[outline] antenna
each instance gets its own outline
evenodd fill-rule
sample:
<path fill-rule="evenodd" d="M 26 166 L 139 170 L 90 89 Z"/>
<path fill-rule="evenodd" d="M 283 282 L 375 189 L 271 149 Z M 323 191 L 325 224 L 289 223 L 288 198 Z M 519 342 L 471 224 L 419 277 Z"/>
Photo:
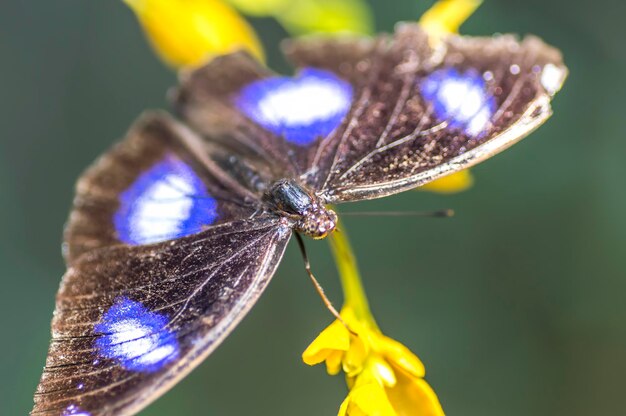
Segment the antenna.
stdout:
<path fill-rule="evenodd" d="M 316 290 L 327 308 L 335 318 L 343 324 L 350 333 L 357 336 L 357 333 L 351 330 L 349 326 L 345 322 L 325 294 L 322 287 L 313 274 L 311 268 L 304 242 L 301 235 L 296 232 L 295 234 L 297 239 L 304 262 L 306 271 L 310 278 Z"/>
<path fill-rule="evenodd" d="M 341 217 L 349 216 L 374 216 L 397 217 L 423 217 L 444 218 L 448 218 L 456 215 L 452 209 L 442 209 L 444 210 L 430 211 L 360 211 L 339 213 Z"/>

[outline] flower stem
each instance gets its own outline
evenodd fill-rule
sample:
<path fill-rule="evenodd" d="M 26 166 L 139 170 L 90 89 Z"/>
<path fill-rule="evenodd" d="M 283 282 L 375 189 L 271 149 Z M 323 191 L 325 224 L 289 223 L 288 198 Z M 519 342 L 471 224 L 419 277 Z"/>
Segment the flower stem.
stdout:
<path fill-rule="evenodd" d="M 343 309 L 349 308 L 354 313 L 355 317 L 367 325 L 374 330 L 379 330 L 377 325 L 371 313 L 368 301 L 362 282 L 354 254 L 345 229 L 345 225 L 341 224 L 341 231 L 334 232 L 329 238 L 329 242 L 340 278 L 344 295 L 344 304 Z"/>

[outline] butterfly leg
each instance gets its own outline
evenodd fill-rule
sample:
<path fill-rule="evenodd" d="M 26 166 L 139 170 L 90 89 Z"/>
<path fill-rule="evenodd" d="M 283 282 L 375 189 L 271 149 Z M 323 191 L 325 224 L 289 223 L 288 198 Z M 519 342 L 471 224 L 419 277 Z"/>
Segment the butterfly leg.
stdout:
<path fill-rule="evenodd" d="M 317 280 L 312 272 L 310 264 L 302 236 L 296 232 L 295 235 L 298 242 L 305 265 L 305 269 L 311 280 L 316 290 L 327 308 L 335 318 L 345 326 L 348 331 L 354 335 L 359 335 L 351 329 L 342 318 L 331 302 L 325 294 L 324 290 L 320 284 Z"/>

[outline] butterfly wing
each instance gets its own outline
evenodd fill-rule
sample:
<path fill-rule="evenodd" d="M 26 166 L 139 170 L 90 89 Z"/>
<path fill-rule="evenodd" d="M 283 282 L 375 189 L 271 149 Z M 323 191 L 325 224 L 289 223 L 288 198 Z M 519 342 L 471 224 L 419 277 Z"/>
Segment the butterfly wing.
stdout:
<path fill-rule="evenodd" d="M 310 170 L 317 150 L 322 142 L 337 129 L 351 108 L 354 87 L 348 81 L 330 72 L 309 68 L 299 72 L 295 77 L 281 77 L 266 68 L 245 52 L 218 57 L 199 70 L 183 73 L 180 86 L 173 96 L 176 108 L 182 117 L 199 132 L 249 155 L 258 155 L 264 159 L 272 161 L 272 165 L 282 170 L 280 177 L 298 177 Z"/>
<path fill-rule="evenodd" d="M 65 258 L 70 263 L 84 253 L 94 249 L 122 243 L 132 245 L 152 243 L 180 237 L 198 232 L 208 226 L 248 217 L 258 209 L 260 195 L 237 181 L 232 171 L 220 167 L 233 154 L 203 139 L 164 113 L 155 112 L 143 115 L 130 130 L 126 138 L 93 164 L 78 181 L 72 210 L 65 232 Z M 256 171 L 265 172 L 260 164 Z"/>
<path fill-rule="evenodd" d="M 472 166 L 517 142 L 545 121 L 551 114 L 550 101 L 563 82 L 567 72 L 559 52 L 535 37 L 527 37 L 521 42 L 511 35 L 482 38 L 450 36 L 433 48 L 430 40 L 417 24 L 401 24 L 392 39 L 378 43 L 367 56 L 349 62 L 334 54 L 332 41 L 307 40 L 291 42 L 286 48 L 287 56 L 298 66 L 321 68 L 339 74 L 347 73 L 359 94 L 354 100 L 345 128 L 320 148 L 320 173 L 315 184 L 328 202 L 337 202 L 376 198 L 416 187 L 450 173 Z"/>
<path fill-rule="evenodd" d="M 253 220 L 227 222 L 178 240 L 131 247 L 119 245 L 88 252 L 75 261 L 64 277 L 57 299 L 52 326 L 52 339 L 44 371 L 35 395 L 34 415 L 99 415 L 114 416 L 135 414 L 170 388 L 211 353 L 242 318 L 256 301 L 274 273 L 291 233 L 276 217 L 259 217 Z"/>
<path fill-rule="evenodd" d="M 177 102 L 178 109 L 198 130 L 209 132 L 218 126 L 222 136 L 253 146 L 264 146 L 277 149 L 289 140 L 290 128 L 309 138 L 309 145 L 300 150 L 302 156 L 297 171 L 304 182 L 317 191 L 324 200 L 332 203 L 380 197 L 412 188 L 475 164 L 515 143 L 546 120 L 550 113 L 550 100 L 559 88 L 567 72 L 558 51 L 532 36 L 520 41 L 509 35 L 486 38 L 450 36 L 434 47 L 426 34 L 415 24 L 399 25 L 394 37 L 360 38 L 306 38 L 288 43 L 285 48 L 287 56 L 300 69 L 294 83 L 312 73 L 336 80 L 336 86 L 346 82 L 350 87 L 319 88 L 301 88 L 298 93 L 286 94 L 274 75 L 258 70 L 254 77 L 242 75 L 238 67 L 261 67 L 245 54 L 228 56 L 185 77 Z M 260 105 L 252 106 L 244 99 L 250 89 L 264 93 L 252 94 Z M 342 91 L 349 91 L 350 105 L 347 110 L 339 104 L 347 96 Z M 282 130 L 272 131 L 272 120 L 282 120 Z M 229 117 L 211 117 L 223 110 L 227 109 Z M 218 83 L 220 77 L 238 81 Z M 323 131 L 317 128 L 320 123 L 328 128 Z M 269 134 L 272 140 L 261 139 Z"/>
<path fill-rule="evenodd" d="M 233 155 L 203 140 L 165 114 L 151 114 L 143 117 L 131 130 L 127 138 L 93 165 L 79 181 L 76 200 L 66 233 L 68 267 L 58 294 L 52 325 L 52 338 L 45 369 L 35 395 L 34 415 L 126 415 L 135 413 L 155 399 L 191 370 L 218 345 L 251 308 L 273 275 L 291 234 L 291 227 L 276 216 L 256 211 L 260 200 L 254 189 L 244 186 L 228 162 Z"/>

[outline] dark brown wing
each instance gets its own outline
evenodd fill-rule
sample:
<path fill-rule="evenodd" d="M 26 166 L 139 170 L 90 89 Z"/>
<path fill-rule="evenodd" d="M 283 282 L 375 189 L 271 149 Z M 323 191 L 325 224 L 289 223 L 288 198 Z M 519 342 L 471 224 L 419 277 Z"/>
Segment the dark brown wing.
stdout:
<path fill-rule="evenodd" d="M 376 198 L 416 187 L 445 175 L 471 166 L 497 153 L 521 139 L 545 121 L 551 113 L 549 102 L 563 82 L 567 72 L 559 52 L 535 37 L 528 37 L 520 42 L 512 35 L 481 38 L 450 36 L 433 49 L 426 34 L 416 24 L 401 24 L 392 39 L 382 42 L 370 54 L 359 59 L 347 60 L 333 53 L 333 41 L 312 39 L 292 42 L 286 46 L 287 56 L 299 67 L 314 67 L 350 75 L 359 94 L 355 96 L 352 110 L 339 131 L 319 148 L 314 185 L 328 202 L 337 202 Z"/>
<path fill-rule="evenodd" d="M 164 113 L 151 113 L 141 117 L 123 141 L 98 160 L 79 180 L 76 199 L 65 234 L 68 268 L 59 291 L 52 324 L 52 338 L 45 369 L 35 395 L 34 415 L 128 415 L 136 413 L 171 387 L 217 347 L 254 304 L 274 273 L 291 233 L 290 224 L 262 210 L 262 187 L 272 176 L 271 167 L 259 159 L 244 158 L 200 137 Z"/>
<path fill-rule="evenodd" d="M 56 416 L 65 415 L 117 416 L 135 414 L 170 388 L 215 349 L 254 304 L 274 273 L 291 233 L 290 229 L 273 216 L 260 216 L 252 220 L 227 222 L 188 237 L 146 246 L 129 246 L 119 245 L 88 252 L 75 261 L 64 277 L 57 299 L 52 328 L 53 335 L 45 369 L 35 395 L 35 405 L 31 414 Z"/>
<path fill-rule="evenodd" d="M 81 178 L 77 184 L 75 200 L 65 233 L 65 257 L 69 264 L 85 252 L 98 248 L 123 243 L 134 245 L 157 242 L 180 237 L 202 231 L 205 227 L 248 217 L 253 214 L 258 207 L 260 195 L 244 186 L 233 177 L 233 172 L 220 168 L 220 162 L 233 156 L 221 148 L 201 139 L 195 134 L 166 114 L 153 112 L 142 116 L 130 130 L 126 138 L 98 160 Z"/>
<path fill-rule="evenodd" d="M 352 86 L 357 84 L 326 71 L 318 71 L 311 68 L 302 70 L 292 78 L 279 76 L 263 66 L 246 53 L 242 52 L 215 59 L 205 67 L 182 75 L 180 88 L 173 95 L 176 109 L 187 122 L 199 132 L 247 154 L 258 155 L 273 162 L 281 177 L 298 177 L 310 171 L 319 146 L 338 129 L 351 107 L 354 93 Z M 350 42 L 342 52 L 338 46 L 334 52 L 356 59 L 368 54 L 373 46 L 373 41 L 365 40 L 356 47 Z"/>
<path fill-rule="evenodd" d="M 511 35 L 483 38 L 450 36 L 433 49 L 427 36 L 416 24 L 402 24 L 392 38 L 384 35 L 376 38 L 308 38 L 288 43 L 285 49 L 287 56 L 299 69 L 295 78 L 277 77 L 244 53 L 227 56 L 183 77 L 175 102 L 181 114 L 198 130 L 206 134 L 217 132 L 222 141 L 247 148 L 253 153 L 264 155 L 285 169 L 285 176 L 297 176 L 330 203 L 376 198 L 409 189 L 475 164 L 513 144 L 542 123 L 550 114 L 549 101 L 562 83 L 567 71 L 557 50 L 530 36 L 521 42 Z M 320 81 L 311 88 L 302 87 L 309 78 Z M 348 95 L 351 99 L 348 109 L 340 105 Z"/>

